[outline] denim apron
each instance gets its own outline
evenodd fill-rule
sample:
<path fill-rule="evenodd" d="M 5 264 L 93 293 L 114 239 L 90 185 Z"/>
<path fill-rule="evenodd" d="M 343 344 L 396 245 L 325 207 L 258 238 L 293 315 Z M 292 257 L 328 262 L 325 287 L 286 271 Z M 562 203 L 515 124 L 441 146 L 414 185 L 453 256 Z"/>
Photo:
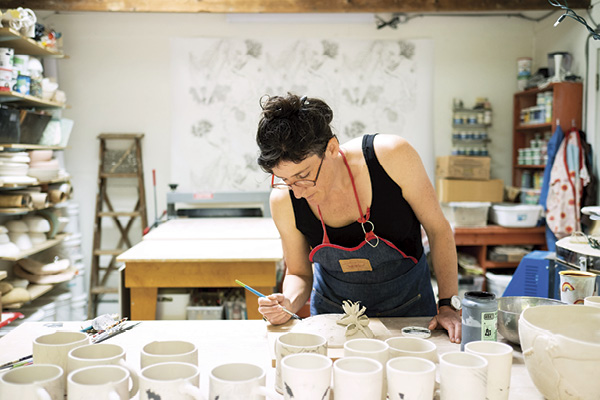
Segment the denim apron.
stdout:
<path fill-rule="evenodd" d="M 370 220 L 370 208 L 363 217 L 362 211 L 352 174 L 344 153 L 340 150 L 343 159 L 350 176 L 360 216 L 358 220 L 365 234 L 365 239 L 357 247 L 347 248 L 330 243 L 320 208 L 317 207 L 323 230 L 323 242 L 310 252 L 310 261 L 314 263 L 313 286 L 310 303 L 311 315 L 343 312 L 342 300 L 359 301 L 366 309 L 366 315 L 370 317 L 404 317 L 433 316 L 438 313 L 431 284 L 428 265 L 424 253 L 420 260 L 406 254 L 389 241 L 376 235 L 374 225 Z"/>

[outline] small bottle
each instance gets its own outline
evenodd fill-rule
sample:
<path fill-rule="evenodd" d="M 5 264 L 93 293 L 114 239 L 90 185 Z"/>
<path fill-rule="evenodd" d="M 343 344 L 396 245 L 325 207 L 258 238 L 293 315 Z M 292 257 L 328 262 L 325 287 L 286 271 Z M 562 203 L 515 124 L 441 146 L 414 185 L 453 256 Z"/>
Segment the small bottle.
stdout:
<path fill-rule="evenodd" d="M 498 309 L 496 297 L 494 293 L 479 291 L 472 291 L 466 292 L 462 301 L 462 330 L 461 351 L 464 351 L 465 344 L 474 341 L 497 341 L 497 313 Z"/>

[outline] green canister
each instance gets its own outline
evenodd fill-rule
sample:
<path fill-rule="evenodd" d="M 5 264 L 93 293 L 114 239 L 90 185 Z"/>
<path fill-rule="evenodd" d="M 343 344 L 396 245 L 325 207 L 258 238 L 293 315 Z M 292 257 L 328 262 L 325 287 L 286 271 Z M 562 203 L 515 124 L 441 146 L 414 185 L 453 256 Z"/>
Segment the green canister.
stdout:
<path fill-rule="evenodd" d="M 471 291 L 465 293 L 462 303 L 462 330 L 461 351 L 464 351 L 465 344 L 474 341 L 497 341 L 497 317 L 498 307 L 495 294 L 482 291 Z"/>

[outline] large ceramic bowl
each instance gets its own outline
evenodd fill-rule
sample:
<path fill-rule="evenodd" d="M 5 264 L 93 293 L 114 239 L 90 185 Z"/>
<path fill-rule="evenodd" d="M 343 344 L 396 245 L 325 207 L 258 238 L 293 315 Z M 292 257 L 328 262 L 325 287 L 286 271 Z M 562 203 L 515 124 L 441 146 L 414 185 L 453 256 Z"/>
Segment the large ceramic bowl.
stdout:
<path fill-rule="evenodd" d="M 600 380 L 598 374 L 600 363 L 600 309 L 594 307 L 579 305 L 536 306 L 524 310 L 519 321 L 519 334 L 522 351 L 527 369 L 534 384 L 547 400 L 587 400 L 598 399 L 600 395 Z"/>
<path fill-rule="evenodd" d="M 515 344 L 520 344 L 519 338 L 518 321 L 521 314 L 525 309 L 542 305 L 559 305 L 566 304 L 558 300 L 539 297 L 519 296 L 498 297 L 498 331 L 508 341 Z"/>

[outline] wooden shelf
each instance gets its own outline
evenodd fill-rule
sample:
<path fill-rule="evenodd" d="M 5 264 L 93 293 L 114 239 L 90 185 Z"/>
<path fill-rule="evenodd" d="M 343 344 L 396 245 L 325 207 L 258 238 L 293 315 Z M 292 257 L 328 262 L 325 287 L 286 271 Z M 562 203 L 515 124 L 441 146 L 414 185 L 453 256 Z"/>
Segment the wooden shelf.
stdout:
<path fill-rule="evenodd" d="M 565 133 L 573 126 L 582 127 L 583 93 L 583 84 L 579 82 L 559 82 L 549 84 L 542 88 L 537 88 L 515 93 L 513 97 L 513 127 L 512 174 L 512 185 L 520 187 L 523 172 L 528 169 L 543 169 L 543 166 L 529 165 L 518 165 L 518 150 L 530 147 L 530 141 L 546 132 L 555 133 L 559 123 Z M 540 124 L 521 124 L 521 111 L 537 104 L 537 94 L 550 92 L 552 96 L 552 115 L 551 122 Z"/>
<path fill-rule="evenodd" d="M 521 130 L 525 131 L 534 130 L 548 129 L 552 129 L 552 123 L 544 123 L 542 124 L 535 124 L 519 125 L 515 127 L 515 130 Z"/>
<path fill-rule="evenodd" d="M 63 146 L 50 146 L 34 144 L 24 144 L 17 143 L 13 144 L 0 144 L 0 150 L 9 149 L 13 149 L 34 150 L 64 150 L 67 148 Z"/>
<path fill-rule="evenodd" d="M 29 284 L 27 289 L 30 294 L 30 302 L 40 297 L 50 291 L 54 286 L 49 284 L 44 285 L 38 284 Z M 22 307 L 25 303 L 15 303 L 11 304 L 4 305 L 6 309 L 18 309 Z"/>
<path fill-rule="evenodd" d="M 15 30 L 7 27 L 0 28 L 0 45 L 3 47 L 15 48 L 15 54 L 24 54 L 43 57 L 61 58 L 65 57 L 64 53 L 44 46 L 40 43 L 30 38 L 23 36 Z"/>
<path fill-rule="evenodd" d="M 518 169 L 545 169 L 546 165 L 535 165 L 531 164 L 533 165 L 516 165 L 515 168 Z"/>
<path fill-rule="evenodd" d="M 40 244 L 35 245 L 30 249 L 21 252 L 17 255 L 13 257 L 0 257 L 0 260 L 13 261 L 17 261 L 24 258 L 55 246 L 65 240 L 68 234 L 58 234 L 54 239 L 50 239 Z"/>
<path fill-rule="evenodd" d="M 33 96 L 29 95 L 25 95 L 18 92 L 4 90 L 0 90 L 0 103 L 10 103 L 18 106 L 25 107 L 48 108 L 64 108 L 67 106 L 65 104 L 59 103 L 52 101 L 46 100 Z"/>

